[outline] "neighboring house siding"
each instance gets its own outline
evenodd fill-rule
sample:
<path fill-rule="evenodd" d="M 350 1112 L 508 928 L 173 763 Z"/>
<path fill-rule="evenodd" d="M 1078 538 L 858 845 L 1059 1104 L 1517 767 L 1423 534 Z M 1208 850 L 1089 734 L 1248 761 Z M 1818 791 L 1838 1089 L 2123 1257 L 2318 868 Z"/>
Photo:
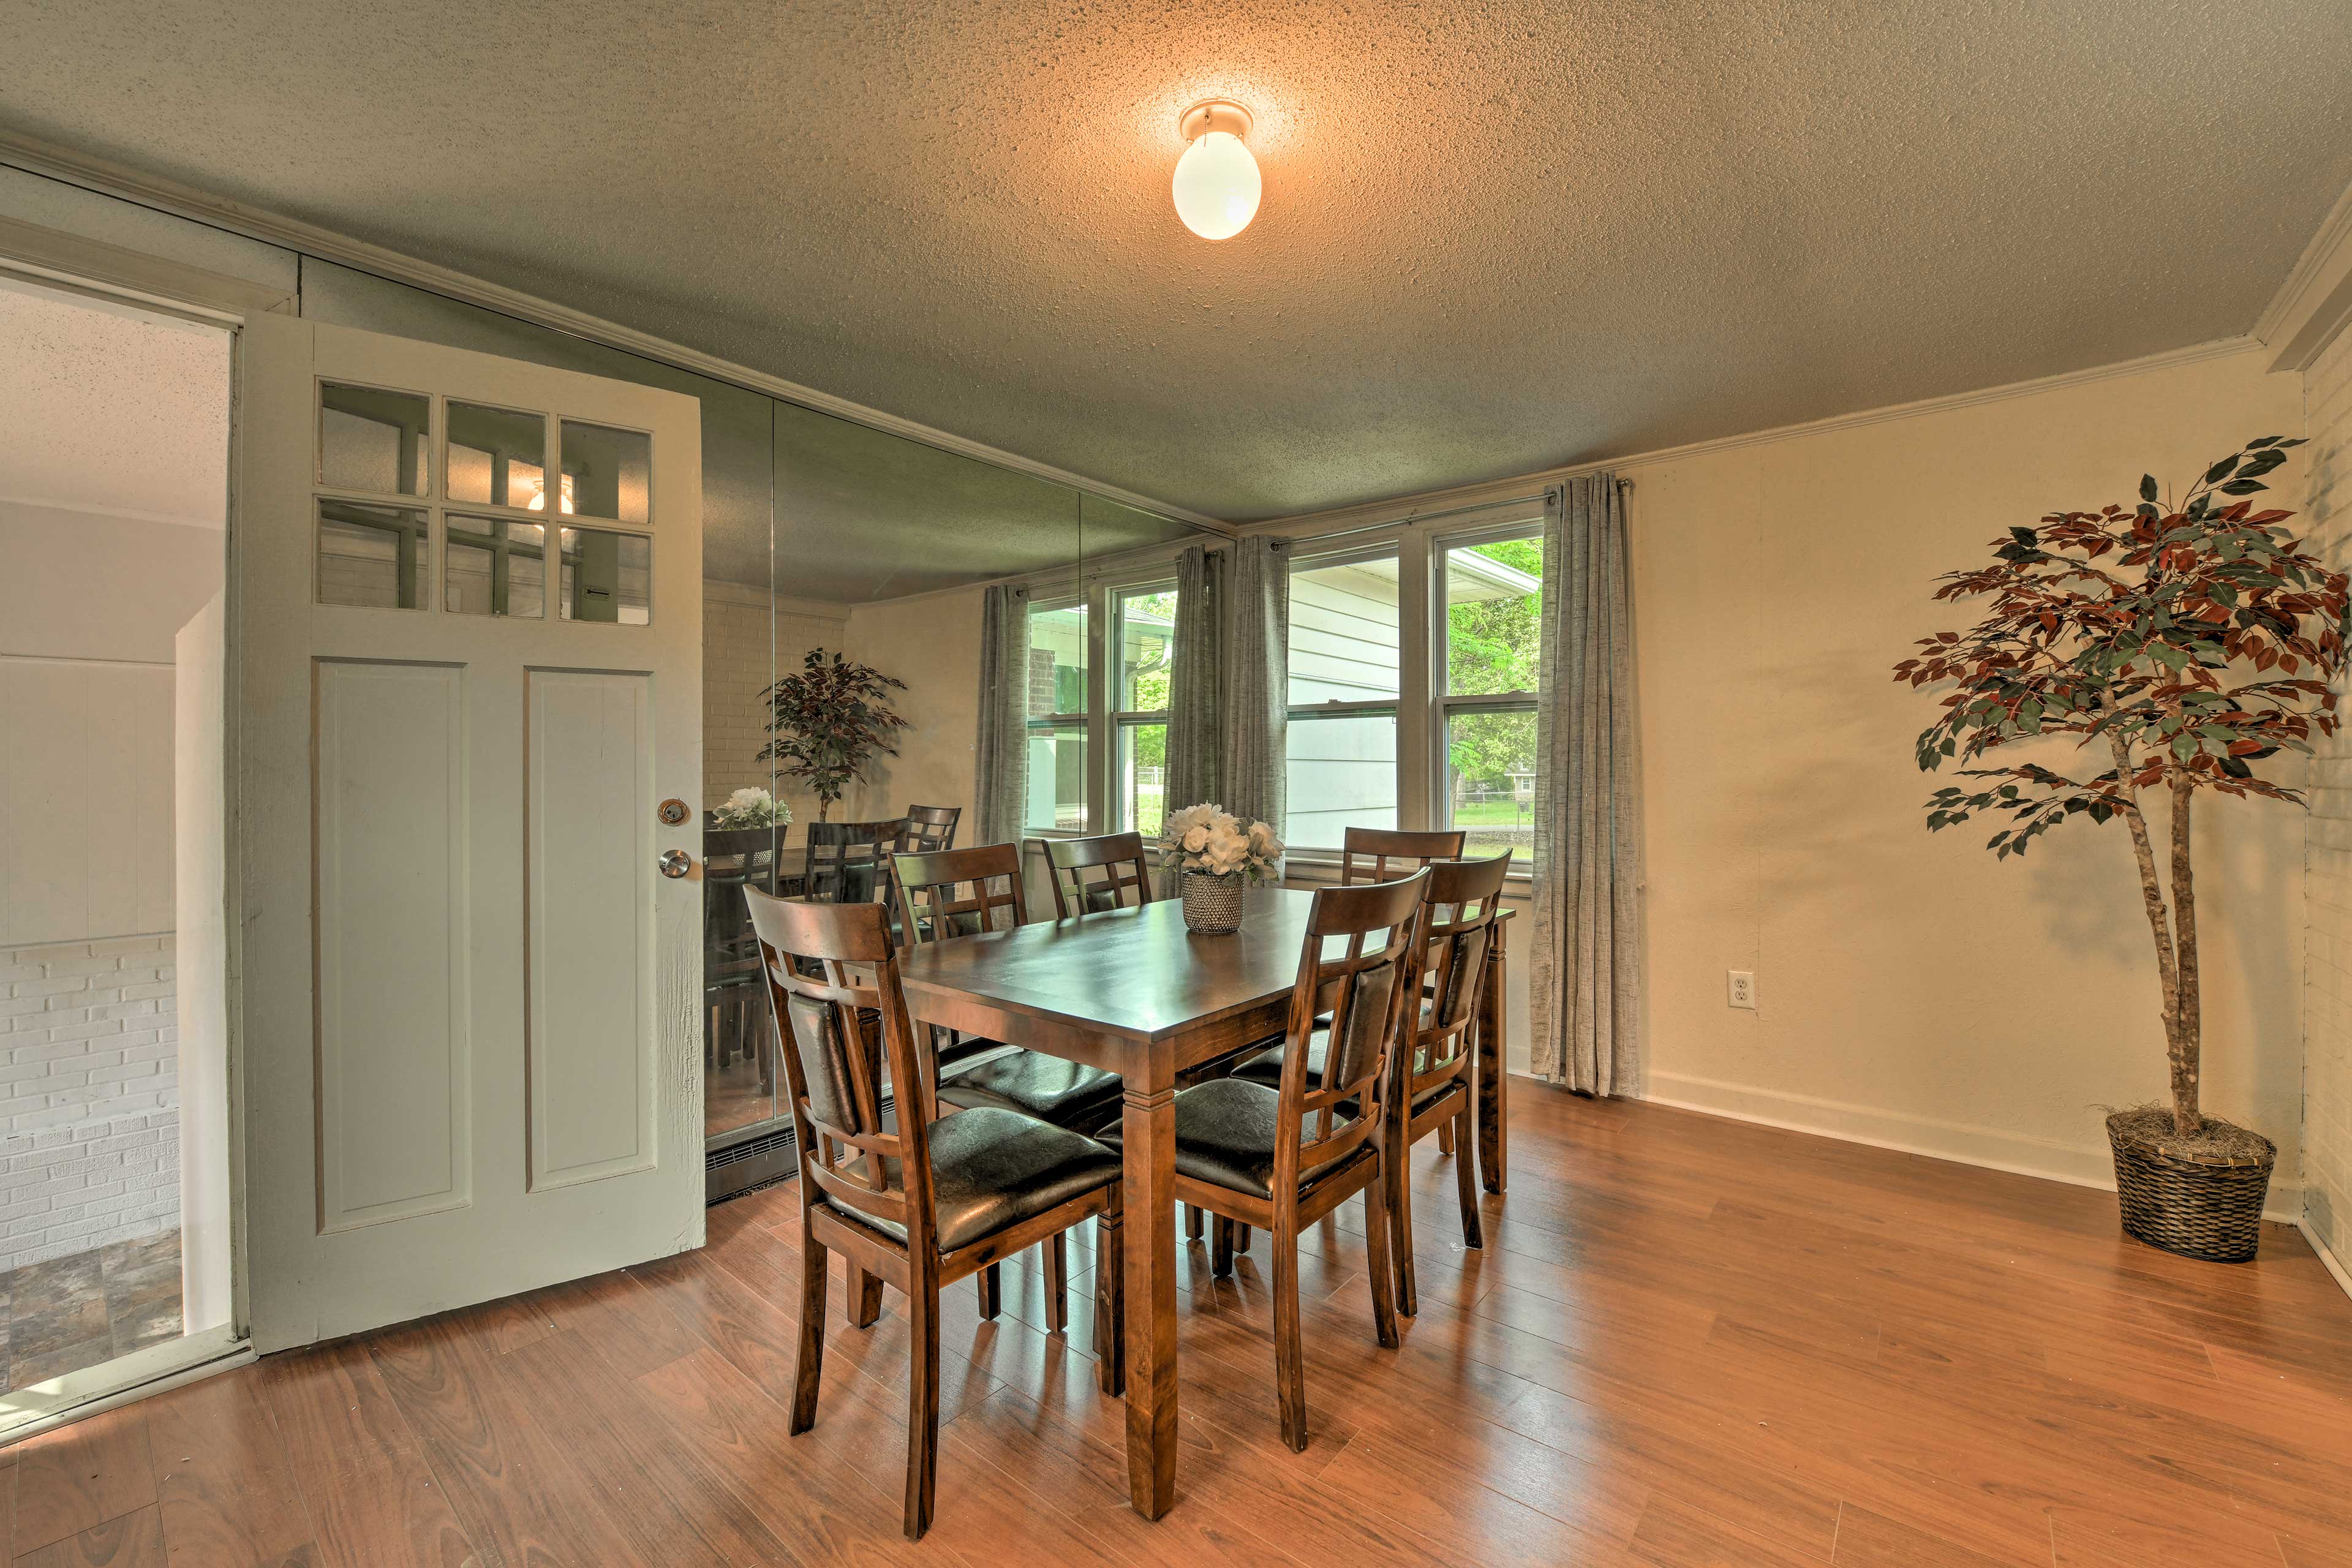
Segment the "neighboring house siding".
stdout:
<path fill-rule="evenodd" d="M 1319 702 L 1393 700 L 1399 691 L 1401 663 L 1396 564 L 1391 560 L 1355 566 L 1318 568 L 1308 562 L 1291 581 L 1289 688 L 1294 717 L 1288 728 L 1286 840 L 1300 847 L 1337 848 L 1348 826 L 1391 827 L 1397 826 L 1396 726 L 1393 717 L 1303 718 L 1296 710 Z"/>
<path fill-rule="evenodd" d="M 2347 1268 L 2352 1268 L 2352 739 L 2341 732 L 2319 742 L 2311 769 L 2305 856 L 2305 1098 L 2303 1143 L 2305 1215 L 2312 1231 Z M 2290 527 L 2305 525 L 2323 557 L 2339 568 L 2352 561 L 2352 329 L 2340 333 L 2305 374 L 2309 486 L 2308 516 Z"/>

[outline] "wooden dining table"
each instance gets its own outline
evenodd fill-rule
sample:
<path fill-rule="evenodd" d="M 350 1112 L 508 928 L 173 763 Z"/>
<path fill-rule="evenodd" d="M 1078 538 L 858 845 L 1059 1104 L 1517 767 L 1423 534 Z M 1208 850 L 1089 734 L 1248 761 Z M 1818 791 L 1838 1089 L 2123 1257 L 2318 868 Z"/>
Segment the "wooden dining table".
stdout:
<path fill-rule="evenodd" d="M 1103 1068 L 1121 1076 L 1126 1255 L 1124 1342 L 1127 1370 L 1127 1436 L 1131 1504 L 1148 1519 L 1162 1517 L 1175 1500 L 1178 1410 L 1173 1100 L 1181 1073 L 1283 1030 L 1313 895 L 1306 890 L 1248 889 L 1241 930 L 1228 935 L 1195 935 L 1184 926 L 1180 900 L 1171 900 L 916 946 L 902 953 L 899 969 L 914 1018 Z M 1475 1105 L 1486 1189 L 1503 1191 L 1506 1100 L 1503 942 L 1493 942 L 1477 1032 Z"/>

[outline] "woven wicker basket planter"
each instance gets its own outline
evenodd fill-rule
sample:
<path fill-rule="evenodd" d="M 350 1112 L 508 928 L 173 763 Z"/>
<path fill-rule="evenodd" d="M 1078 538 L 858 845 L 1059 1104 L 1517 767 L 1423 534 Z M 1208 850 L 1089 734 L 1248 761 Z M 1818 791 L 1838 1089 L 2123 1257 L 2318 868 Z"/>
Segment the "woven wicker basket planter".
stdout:
<path fill-rule="evenodd" d="M 2258 1157 L 2210 1162 L 2191 1161 L 2169 1154 L 2133 1136 L 2111 1114 L 2107 1128 L 2116 1171 L 2123 1226 L 2127 1234 L 2150 1246 L 2200 1260 L 2238 1263 L 2253 1259 L 2258 1250 L 2263 1210 L 2275 1157 L 2275 1147 L 2264 1139 Z"/>
<path fill-rule="evenodd" d="M 1244 914 L 1244 877 L 1238 873 L 1223 877 L 1187 870 L 1181 876 L 1181 903 L 1184 921 L 1191 931 L 1204 934 L 1229 934 L 1238 930 Z"/>

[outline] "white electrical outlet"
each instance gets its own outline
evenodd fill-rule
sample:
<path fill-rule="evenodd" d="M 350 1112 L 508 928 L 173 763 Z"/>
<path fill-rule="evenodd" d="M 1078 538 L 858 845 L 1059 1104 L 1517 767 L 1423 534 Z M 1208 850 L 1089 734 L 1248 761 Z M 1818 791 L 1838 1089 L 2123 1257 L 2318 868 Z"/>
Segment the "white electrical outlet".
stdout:
<path fill-rule="evenodd" d="M 1754 1011 L 1757 1005 L 1756 999 L 1755 978 L 1752 972 L 1730 971 L 1727 974 L 1727 1000 L 1729 1007 Z"/>

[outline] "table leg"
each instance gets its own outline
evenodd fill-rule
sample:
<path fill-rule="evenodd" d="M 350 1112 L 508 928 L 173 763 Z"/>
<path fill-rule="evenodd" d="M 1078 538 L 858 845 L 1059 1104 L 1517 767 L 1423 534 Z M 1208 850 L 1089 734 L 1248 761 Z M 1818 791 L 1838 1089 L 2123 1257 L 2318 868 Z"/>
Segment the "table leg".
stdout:
<path fill-rule="evenodd" d="M 1176 1245 L 1173 1191 L 1174 1113 L 1172 1072 L 1162 1067 L 1146 1082 L 1129 1074 L 1123 1094 L 1127 1414 L 1127 1442 L 1132 1508 L 1150 1520 L 1163 1517 L 1174 1500 L 1178 1414 L 1177 1350 L 1174 1265 Z"/>
<path fill-rule="evenodd" d="M 1506 1191 L 1507 1143 L 1507 1060 L 1505 940 L 1499 923 L 1488 946 L 1487 969 L 1477 1017 L 1476 1117 L 1481 1171 L 1486 1190 L 1499 1194 Z"/>

